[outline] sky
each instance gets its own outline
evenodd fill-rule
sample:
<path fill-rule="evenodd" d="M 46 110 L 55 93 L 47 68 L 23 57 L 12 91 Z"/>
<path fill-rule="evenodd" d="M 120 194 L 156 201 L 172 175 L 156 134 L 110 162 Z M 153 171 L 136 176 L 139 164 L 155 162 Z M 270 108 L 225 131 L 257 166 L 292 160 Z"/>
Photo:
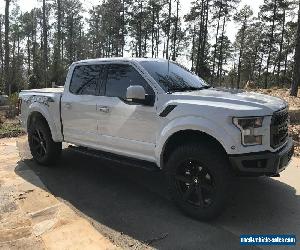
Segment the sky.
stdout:
<path fill-rule="evenodd" d="M 41 1 L 37 0 L 15 0 L 19 5 L 22 11 L 27 12 L 25 11 L 29 11 L 34 7 L 39 6 L 41 5 Z M 253 11 L 254 11 L 254 15 L 256 16 L 259 10 L 259 6 L 263 3 L 263 0 L 241 0 L 241 2 L 237 8 L 239 9 L 243 7 L 245 4 L 250 5 Z M 229 22 L 226 28 L 228 37 L 233 42 L 238 28 L 233 22 Z M 191 2 L 195 0 L 182 0 L 181 3 L 181 10 L 182 8 L 181 14 L 182 12 L 184 16 L 190 10 Z M 81 0 L 84 8 L 87 10 L 91 8 L 94 5 L 102 1 L 100 0 Z M 0 1 L 0 13 L 4 14 L 5 5 L 5 1 L 1 0 Z"/>

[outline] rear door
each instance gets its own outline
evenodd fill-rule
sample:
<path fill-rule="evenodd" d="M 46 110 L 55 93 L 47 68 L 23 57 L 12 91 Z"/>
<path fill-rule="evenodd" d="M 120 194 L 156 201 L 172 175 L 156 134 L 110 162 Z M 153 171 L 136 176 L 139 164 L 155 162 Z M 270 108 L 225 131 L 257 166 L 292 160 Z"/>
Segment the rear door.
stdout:
<path fill-rule="evenodd" d="M 102 66 L 98 64 L 94 65 L 79 65 L 75 67 L 70 82 L 69 89 L 64 92 L 61 102 L 61 106 L 63 129 L 64 137 L 66 141 L 76 143 L 82 145 L 88 145 L 97 143 L 98 127 L 98 116 L 99 114 L 96 109 L 96 103 L 98 98 L 101 81 L 100 80 L 100 76 L 102 73 Z"/>

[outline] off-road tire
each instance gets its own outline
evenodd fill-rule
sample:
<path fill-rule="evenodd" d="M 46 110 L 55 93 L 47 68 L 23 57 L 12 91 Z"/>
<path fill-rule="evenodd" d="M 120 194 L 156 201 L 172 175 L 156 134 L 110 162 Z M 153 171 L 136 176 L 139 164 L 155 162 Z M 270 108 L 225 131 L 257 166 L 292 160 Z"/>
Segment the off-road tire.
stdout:
<path fill-rule="evenodd" d="M 166 164 L 165 172 L 167 177 L 169 193 L 177 206 L 186 214 L 202 221 L 210 220 L 218 216 L 222 211 L 230 197 L 231 191 L 230 185 L 231 181 L 231 174 L 228 160 L 223 152 L 213 145 L 208 145 L 205 143 L 191 143 L 177 147 L 171 154 Z M 193 172 L 196 177 L 191 177 Z M 192 165 L 200 165 L 192 168 Z M 192 189 L 198 190 L 192 193 Z M 213 198 L 209 199 L 210 194 Z M 182 189 L 187 191 L 183 193 Z M 198 172 L 194 170 L 198 168 Z"/>
<path fill-rule="evenodd" d="M 44 120 L 39 119 L 31 124 L 28 130 L 28 139 L 30 150 L 34 160 L 41 165 L 49 166 L 54 164 L 60 157 L 62 149 L 62 143 L 58 142 L 54 142 L 52 138 L 51 132 L 48 125 Z"/>

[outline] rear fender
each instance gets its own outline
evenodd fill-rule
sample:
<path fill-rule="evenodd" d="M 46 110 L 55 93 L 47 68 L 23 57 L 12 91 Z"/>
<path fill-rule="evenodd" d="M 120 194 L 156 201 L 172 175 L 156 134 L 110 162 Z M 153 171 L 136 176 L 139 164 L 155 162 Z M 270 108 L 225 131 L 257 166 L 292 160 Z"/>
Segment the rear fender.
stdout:
<path fill-rule="evenodd" d="M 52 138 L 55 142 L 59 142 L 63 141 L 63 136 L 62 136 L 60 124 L 56 124 L 53 118 L 54 116 L 53 112 L 51 112 L 51 106 L 42 105 L 39 103 L 35 102 L 31 104 L 30 105 L 28 109 L 28 114 L 26 122 L 26 129 L 28 126 L 28 124 L 30 116 L 35 112 L 37 112 L 41 114 L 45 119 L 47 122 L 51 132 Z M 59 122 L 61 121 L 58 118 Z"/>

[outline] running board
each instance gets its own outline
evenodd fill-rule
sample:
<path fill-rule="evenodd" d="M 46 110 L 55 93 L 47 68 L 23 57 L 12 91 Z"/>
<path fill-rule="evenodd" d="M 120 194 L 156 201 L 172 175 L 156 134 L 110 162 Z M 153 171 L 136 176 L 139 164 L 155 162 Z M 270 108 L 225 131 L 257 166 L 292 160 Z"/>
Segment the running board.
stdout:
<path fill-rule="evenodd" d="M 152 162 L 137 159 L 119 155 L 103 151 L 91 149 L 85 147 L 69 145 L 68 149 L 90 156 L 94 157 L 99 158 L 117 163 L 121 165 L 126 165 L 131 167 L 135 167 L 145 169 L 151 171 L 158 171 L 160 170 L 156 164 Z"/>

